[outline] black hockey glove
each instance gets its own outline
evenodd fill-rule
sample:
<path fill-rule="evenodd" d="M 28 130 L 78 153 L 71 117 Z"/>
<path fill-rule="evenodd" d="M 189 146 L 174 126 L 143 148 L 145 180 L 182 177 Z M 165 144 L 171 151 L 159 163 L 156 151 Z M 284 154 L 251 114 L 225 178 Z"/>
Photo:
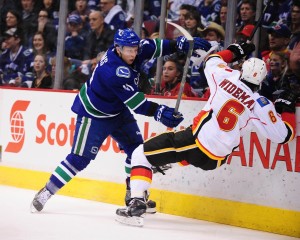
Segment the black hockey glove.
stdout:
<path fill-rule="evenodd" d="M 230 50 L 235 56 L 236 57 L 232 60 L 235 61 L 239 60 L 248 55 L 255 50 L 255 45 L 252 43 L 247 43 L 243 42 L 245 43 L 237 44 L 235 43 L 228 46 L 227 50 Z"/>
<path fill-rule="evenodd" d="M 177 116 L 172 115 L 174 114 L 174 108 L 170 108 L 165 105 L 159 105 L 154 115 L 154 119 L 159 122 L 160 122 L 166 126 L 172 128 L 173 128 L 179 125 L 183 120 L 184 119 L 181 113 L 179 113 L 178 111 Z"/>
<path fill-rule="evenodd" d="M 199 37 L 194 37 L 194 45 L 193 50 L 201 49 L 205 51 L 207 51 L 211 48 L 211 44 L 206 40 Z M 176 41 L 176 49 L 180 52 L 188 53 L 189 47 L 189 43 L 186 37 L 182 36 L 179 36 Z"/>
<path fill-rule="evenodd" d="M 280 114 L 283 112 L 286 112 L 295 113 L 296 109 L 296 105 L 297 97 L 291 90 L 281 90 L 281 91 L 278 96 L 274 103 L 276 111 Z"/>

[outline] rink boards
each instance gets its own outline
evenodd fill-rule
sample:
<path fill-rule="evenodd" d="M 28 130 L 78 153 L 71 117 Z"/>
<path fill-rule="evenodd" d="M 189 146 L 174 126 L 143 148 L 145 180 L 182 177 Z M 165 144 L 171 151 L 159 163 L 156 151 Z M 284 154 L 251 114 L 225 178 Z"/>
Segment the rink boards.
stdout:
<path fill-rule="evenodd" d="M 297 136 L 295 140 L 287 145 L 281 145 L 275 144 L 253 132 L 241 139 L 241 145 L 232 155 L 225 166 L 213 171 L 204 171 L 190 166 L 184 167 L 175 164 L 163 175 L 158 173 L 153 176 L 153 183 L 151 191 L 151 199 L 156 201 L 160 212 L 200 219 L 292 236 L 300 237 L 300 190 L 299 186 L 300 160 L 300 109 L 297 113 Z M 0 145 L 1 149 L 0 174 L 0 183 L 24 188 L 39 189 L 43 186 L 56 166 L 69 153 L 75 126 L 75 115 L 69 110 L 76 93 L 74 92 L 22 90 L 14 89 L 0 89 Z M 125 193 L 125 181 L 124 161 L 126 156 L 112 139 L 108 138 L 104 143 L 96 159 L 63 189 L 58 193 L 66 195 L 123 205 L 123 201 Z M 194 116 L 204 107 L 205 101 L 188 99 L 181 102 L 179 110 L 186 116 L 179 129 L 190 125 Z M 162 124 L 155 122 L 153 118 L 136 115 L 141 132 L 145 139 L 156 134 L 168 130 Z M 153 101 L 175 107 L 176 99 L 151 98 Z"/>

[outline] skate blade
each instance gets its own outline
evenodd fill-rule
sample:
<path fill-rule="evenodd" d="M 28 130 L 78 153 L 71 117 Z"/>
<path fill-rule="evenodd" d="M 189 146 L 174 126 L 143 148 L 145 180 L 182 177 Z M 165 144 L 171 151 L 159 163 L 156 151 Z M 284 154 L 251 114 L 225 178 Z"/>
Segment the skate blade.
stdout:
<path fill-rule="evenodd" d="M 144 218 L 142 217 L 135 217 L 137 216 L 129 217 L 125 217 L 117 215 L 115 219 L 118 222 L 122 224 L 133 226 L 139 227 L 143 227 L 144 223 Z"/>
<path fill-rule="evenodd" d="M 39 211 L 34 207 L 33 203 L 31 203 L 30 208 L 30 212 L 32 213 L 36 213 L 41 212 Z"/>
<path fill-rule="evenodd" d="M 32 205 L 34 204 L 31 204 L 30 207 L 30 211 L 31 213 L 35 213 L 39 211 Z"/>
<path fill-rule="evenodd" d="M 146 210 L 146 214 L 155 214 L 156 212 L 156 208 L 147 208 Z"/>

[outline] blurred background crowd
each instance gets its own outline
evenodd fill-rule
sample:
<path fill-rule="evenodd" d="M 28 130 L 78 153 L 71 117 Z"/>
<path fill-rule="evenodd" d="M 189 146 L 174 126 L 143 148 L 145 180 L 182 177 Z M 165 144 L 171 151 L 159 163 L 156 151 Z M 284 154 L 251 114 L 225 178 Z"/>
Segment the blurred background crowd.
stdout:
<path fill-rule="evenodd" d="M 60 0 L 0 0 L 0 41 L 1 45 L 0 66 L 0 85 L 7 86 L 33 88 L 45 88 L 50 89 L 54 86 L 59 19 Z M 64 47 L 64 62 L 63 79 L 61 88 L 68 90 L 79 90 L 84 83 L 91 75 L 98 62 L 107 49 L 113 45 L 113 38 L 116 30 L 134 26 L 134 0 L 69 0 L 68 5 L 68 14 L 65 20 L 66 28 Z M 300 100 L 300 0 L 272 0 L 262 17 L 262 23 L 259 29 L 259 43 L 256 47 L 258 51 L 257 56 L 266 62 L 268 74 L 261 87 L 260 93 L 272 100 L 277 91 L 283 89 L 289 89 L 297 94 Z M 176 23 L 183 27 L 194 37 L 201 37 L 211 42 L 216 51 L 224 49 L 228 5 L 229 0 L 169 0 L 167 4 L 167 20 Z M 156 94 L 166 96 L 178 96 L 186 56 L 179 53 L 164 57 L 160 79 L 159 89 L 155 84 L 157 80 L 156 71 L 157 66 L 156 59 L 150 59 L 143 63 L 139 84 L 140 90 L 147 94 Z M 257 19 L 256 12 L 257 2 L 253 0 L 237 0 L 234 42 L 240 43 L 246 41 L 251 35 L 255 27 Z M 197 97 L 208 98 L 209 90 L 203 71 L 202 60 L 196 55 L 192 57 L 182 97 Z M 157 38 L 159 34 L 161 7 L 161 0 L 145 0 L 141 38 Z M 173 39 L 181 34 L 167 24 L 164 38 Z M 233 68 L 240 69 L 242 61 L 231 64 Z M 247 56 L 244 60 L 252 56 Z M 262 7 L 266 4 L 265 0 Z"/>

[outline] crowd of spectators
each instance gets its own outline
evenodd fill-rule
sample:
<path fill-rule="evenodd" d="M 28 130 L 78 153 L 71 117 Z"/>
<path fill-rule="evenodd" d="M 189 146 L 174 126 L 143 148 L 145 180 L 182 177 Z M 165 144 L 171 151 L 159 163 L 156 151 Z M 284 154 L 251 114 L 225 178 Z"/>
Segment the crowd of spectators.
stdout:
<path fill-rule="evenodd" d="M 0 0 L 0 40 L 1 44 L 0 67 L 0 85 L 9 86 L 35 88 L 53 88 L 54 82 L 59 16 L 59 0 Z M 113 39 L 116 29 L 131 28 L 134 20 L 134 0 L 74 0 L 68 2 L 68 13 L 65 21 L 66 27 L 63 89 L 79 90 L 82 85 L 91 75 L 93 70 L 105 51 L 113 45 Z M 288 88 L 300 96 L 300 0 L 276 0 L 271 2 L 263 17 L 262 25 L 259 29 L 259 37 L 258 56 L 267 63 L 268 75 L 261 88 L 261 94 L 272 100 L 274 92 L 283 88 Z M 194 37 L 201 37 L 210 41 L 216 52 L 224 49 L 224 45 L 228 0 L 168 0 L 167 13 L 168 20 L 183 26 Z M 185 62 L 185 55 L 179 54 L 165 57 L 162 68 L 161 83 L 159 91 L 156 85 L 156 60 L 150 59 L 144 63 L 139 85 L 146 94 L 158 94 L 166 96 L 177 96 Z M 239 0 L 237 6 L 237 13 L 235 35 L 235 41 L 239 43 L 246 41 L 251 35 L 256 23 L 256 0 Z M 204 58 L 198 59 L 199 54 L 192 57 L 183 96 L 188 97 L 209 97 L 209 92 L 201 62 Z M 144 0 L 144 8 L 142 34 L 141 38 L 158 38 L 161 5 L 161 0 Z M 181 34 L 167 23 L 166 38 L 173 39 Z M 233 63 L 233 68 L 240 68 L 242 61 Z"/>

